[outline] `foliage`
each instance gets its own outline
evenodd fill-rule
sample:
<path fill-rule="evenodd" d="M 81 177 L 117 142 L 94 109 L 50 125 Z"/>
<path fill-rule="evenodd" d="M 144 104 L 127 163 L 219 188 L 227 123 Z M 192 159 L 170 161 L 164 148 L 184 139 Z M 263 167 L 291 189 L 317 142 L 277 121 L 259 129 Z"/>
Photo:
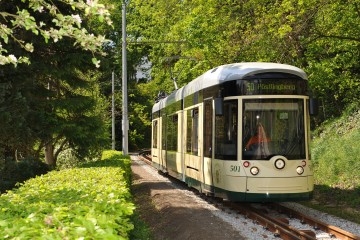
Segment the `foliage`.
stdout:
<path fill-rule="evenodd" d="M 10 161 L 5 159 L 0 165 L 0 194 L 15 187 L 16 185 L 36 176 L 40 175 L 45 174 L 49 171 L 48 165 L 38 160 L 31 159 L 27 159 L 20 161 Z"/>
<path fill-rule="evenodd" d="M 354 189 L 348 190 L 335 187 L 330 187 L 326 185 L 315 185 L 314 190 L 314 200 L 306 202 L 301 203 L 310 207 L 329 214 L 360 224 L 360 210 L 359 208 L 360 200 L 359 196 L 360 192 L 360 187 Z"/>
<path fill-rule="evenodd" d="M 315 27 L 312 36 L 304 41 L 307 45 L 306 59 L 308 63 L 308 71 L 312 74 L 310 83 L 311 87 L 318 96 L 323 101 L 324 105 L 323 113 L 325 118 L 332 116 L 339 116 L 349 103 L 359 100 L 360 80 L 359 64 L 360 54 L 359 48 L 360 44 L 359 32 L 360 34 L 360 27 L 357 23 L 359 22 L 360 18 L 359 10 L 360 2 L 356 0 L 346 2 L 340 1 L 336 1 L 324 2 L 322 7 L 320 7 L 314 20 Z"/>
<path fill-rule="evenodd" d="M 82 164 L 84 164 L 83 159 L 77 157 L 73 150 L 69 148 L 69 149 L 64 150 L 58 155 L 56 169 L 61 170 L 65 169 L 78 167 Z"/>
<path fill-rule="evenodd" d="M 134 208 L 129 190 L 129 177 L 130 159 L 122 157 L 120 153 L 113 152 L 104 154 L 103 160 L 89 164 L 84 167 L 52 172 L 25 182 L 19 189 L 9 192 L 0 196 L 0 225 L 2 230 L 0 234 L 1 238 L 38 239 L 76 239 L 80 238 L 87 239 L 129 239 L 129 235 L 134 227 L 131 218 Z"/>
<path fill-rule="evenodd" d="M 130 157 L 127 155 L 123 155 L 123 153 L 119 151 L 111 150 L 107 150 L 109 151 L 104 151 L 101 159 L 107 161 L 101 161 L 96 163 L 101 165 L 98 166 L 102 166 L 104 164 L 110 164 L 115 163 L 119 165 L 124 171 L 124 178 L 126 182 L 128 187 L 130 187 L 131 183 L 131 164 Z M 122 161 L 120 163 L 116 162 L 118 159 L 122 159 Z"/>
<path fill-rule="evenodd" d="M 13 156 L 16 151 L 21 158 L 32 156 L 39 159 L 43 157 L 42 152 L 46 148 L 45 158 L 46 162 L 54 167 L 61 151 L 71 148 L 78 158 L 82 159 L 94 155 L 100 154 L 104 146 L 108 144 L 108 122 L 109 116 L 107 112 L 108 104 L 102 94 L 98 81 L 101 76 L 91 63 L 92 54 L 76 47 L 78 42 L 65 34 L 63 40 L 43 42 L 43 36 L 31 34 L 25 29 L 19 27 L 13 34 L 14 38 L 8 40 L 7 51 L 30 57 L 32 65 L 20 64 L 16 67 L 8 64 L 2 67 L 0 75 L 0 122 L 3 127 L 0 130 L 0 146 L 4 149 L 6 157 Z M 93 32 L 97 32 L 95 25 L 99 23 L 98 14 L 86 13 L 82 14 L 76 2 L 72 1 L 73 7 L 62 1 L 55 1 L 55 10 L 67 16 L 81 16 L 81 28 L 90 29 L 90 23 Z M 53 20 L 52 15 L 44 8 L 42 13 L 33 12 L 37 22 L 42 22 L 50 27 Z M 14 4 L 1 2 L 2 10 L 9 12 L 28 7 L 27 11 L 32 12 L 31 7 L 20 3 Z M 29 54 L 18 46 L 17 41 L 13 39 L 21 39 L 32 42 L 33 47 L 37 50 Z M 94 4 L 103 9 L 107 17 L 108 11 L 96 1 L 88 1 L 87 4 Z M 45 1 L 37 1 L 41 4 Z M 84 8 L 86 3 L 82 2 Z"/>
<path fill-rule="evenodd" d="M 52 42 L 57 42 L 65 37 L 74 38 L 75 44 L 86 50 L 96 52 L 100 51 L 105 40 L 102 35 L 95 36 L 87 31 L 87 29 L 82 27 L 82 17 L 97 16 L 102 23 L 105 19 L 108 24 L 112 24 L 108 11 L 103 4 L 99 4 L 97 0 L 80 1 L 74 0 L 51 1 L 43 0 L 22 0 L 21 3 L 18 2 L 14 5 L 11 0 L 7 2 L 0 12 L 1 18 L 1 23 L 0 38 L 5 45 L 0 43 L 0 65 L 12 63 L 16 66 L 19 63 L 29 63 L 29 58 L 23 55 L 17 56 L 13 54 L 13 50 L 9 51 L 6 45 L 12 40 L 27 52 L 34 52 L 34 47 L 33 42 L 22 35 L 18 35 L 18 30 L 22 29 L 34 35 L 41 35 L 47 44 L 51 38 Z M 64 6 L 72 10 L 72 14 L 63 14 Z M 53 20 L 46 22 L 39 20 L 40 16 L 45 16 Z M 93 57 L 93 63 L 98 65 L 98 60 Z"/>
<path fill-rule="evenodd" d="M 141 219 L 139 211 L 136 211 L 135 209 L 134 217 L 133 222 L 134 220 L 134 230 L 131 232 L 130 239 L 149 240 L 154 240 L 154 238 L 152 236 L 151 228 Z"/>
<path fill-rule="evenodd" d="M 291 0 L 278 1 L 274 0 L 220 1 L 211 0 L 179 1 L 174 0 L 148 1 L 135 0 L 130 2 L 129 19 L 129 35 L 132 41 L 147 42 L 146 47 L 147 56 L 152 64 L 152 81 L 147 84 L 151 90 L 150 97 L 154 98 L 161 89 L 169 93 L 174 89 L 171 79 L 179 73 L 177 81 L 180 87 L 210 68 L 227 63 L 250 61 L 265 61 L 291 64 L 302 68 L 308 73 L 310 86 L 313 95 L 321 100 L 322 110 L 317 123 L 333 116 L 339 116 L 349 103 L 358 99 L 360 88 L 359 62 L 360 56 L 359 46 L 360 42 L 359 36 L 360 28 L 358 23 L 360 19 L 359 11 L 360 5 L 359 0 L 353 0 L 345 2 L 341 0 L 305 0 L 301 1 Z"/>
<path fill-rule="evenodd" d="M 151 135 L 151 111 L 152 99 L 149 95 L 145 95 L 145 91 L 144 90 L 147 86 L 144 84 L 138 84 L 137 87 L 133 87 L 134 91 L 129 94 L 129 101 L 130 105 L 129 110 L 131 113 L 129 116 L 129 120 L 131 128 L 129 132 L 129 143 L 130 143 L 129 147 L 132 149 L 139 149 L 149 147 L 150 143 Z"/>
<path fill-rule="evenodd" d="M 328 120 L 318 127 L 314 134 L 314 138 L 311 145 L 312 154 L 312 158 L 314 169 L 315 186 L 314 193 L 314 201 L 307 203 L 310 206 L 334 215 L 359 223 L 359 219 L 360 213 L 358 207 L 360 203 L 359 192 L 360 194 L 360 179 L 358 173 L 360 169 L 360 153 L 358 145 L 360 138 L 360 112 L 358 107 L 358 103 L 353 103 L 346 109 L 341 117 Z"/>
<path fill-rule="evenodd" d="M 49 55 L 45 66 L 43 62 L 43 57 L 33 58 L 33 64 L 28 66 L 22 65 L 15 68 L 8 66 L 4 71 L 4 75 L 13 77 L 0 79 L 5 84 L 9 84 L 9 88 L 3 91 L 3 96 L 0 107 L 4 110 L 0 114 L 0 120 L 2 124 L 0 144 L 10 151 L 19 151 L 25 156 L 32 155 L 36 157 L 44 146 L 53 146 L 49 153 L 54 155 L 54 161 L 48 164 L 55 165 L 57 156 L 61 151 L 69 147 L 73 149 L 77 155 L 83 157 L 100 150 L 107 143 L 108 135 L 108 117 L 107 108 L 108 104 L 100 94 L 100 90 L 89 64 L 85 63 L 87 55 L 80 52 L 71 52 L 73 54 L 60 58 L 56 55 Z M 58 50 L 49 44 L 49 49 Z M 32 76 L 25 73 L 29 71 L 33 72 Z M 67 49 L 63 45 L 63 50 Z"/>
<path fill-rule="evenodd" d="M 87 156 L 85 158 L 81 158 L 76 152 L 74 149 L 69 148 L 62 151 L 61 152 L 58 156 L 57 160 L 56 167 L 57 170 L 61 170 L 70 168 L 74 168 L 79 167 L 84 164 L 86 163 L 90 163 L 96 161 L 100 158 L 101 154 L 101 153 L 97 152 L 101 149 L 97 149 L 97 150 L 92 152 Z"/>
<path fill-rule="evenodd" d="M 316 183 L 342 189 L 354 189 L 359 188 L 360 184 L 359 172 L 360 168 L 360 150 L 357 144 L 360 139 L 360 111 L 356 108 L 355 110 L 349 111 L 340 118 L 335 120 L 326 122 L 319 128 L 317 137 L 314 140 L 312 144 L 312 156 L 314 163 L 315 177 Z"/>

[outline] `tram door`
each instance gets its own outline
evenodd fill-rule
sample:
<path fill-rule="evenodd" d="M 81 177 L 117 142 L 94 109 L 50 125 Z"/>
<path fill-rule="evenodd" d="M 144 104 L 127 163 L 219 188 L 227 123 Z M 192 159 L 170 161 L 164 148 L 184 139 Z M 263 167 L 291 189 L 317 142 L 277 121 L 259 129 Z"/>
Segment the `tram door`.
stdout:
<path fill-rule="evenodd" d="M 160 165 L 161 165 L 160 169 L 164 172 L 168 171 L 166 169 L 166 149 L 167 151 L 166 144 L 167 144 L 166 141 L 167 141 L 166 136 L 166 126 L 167 122 L 166 114 L 164 113 L 162 114 L 161 131 L 161 144 L 160 152 L 161 150 L 160 159 Z"/>
<path fill-rule="evenodd" d="M 214 123 L 213 118 L 214 120 L 213 111 L 213 99 L 211 98 L 209 99 L 205 99 L 204 102 L 204 121 L 203 130 L 204 138 L 203 136 L 204 141 L 203 142 L 204 146 L 203 151 L 203 176 L 204 184 L 202 187 L 203 192 L 208 193 L 213 193 L 213 179 L 212 175 L 213 153 L 213 141 Z"/>
<path fill-rule="evenodd" d="M 152 160 L 156 167 L 159 168 L 160 164 L 161 143 L 161 133 L 160 129 L 161 123 L 160 118 L 153 120 L 152 125 Z"/>

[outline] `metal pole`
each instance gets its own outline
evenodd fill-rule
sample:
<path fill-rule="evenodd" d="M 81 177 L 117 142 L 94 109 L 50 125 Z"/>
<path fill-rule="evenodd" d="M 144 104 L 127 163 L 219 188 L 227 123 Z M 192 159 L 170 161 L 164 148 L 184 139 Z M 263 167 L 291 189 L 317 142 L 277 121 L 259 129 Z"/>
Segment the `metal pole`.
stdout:
<path fill-rule="evenodd" d="M 114 86 L 114 72 L 112 72 L 112 150 L 115 150 L 115 94 L 114 89 L 115 91 Z"/>
<path fill-rule="evenodd" d="M 122 95 L 123 93 L 122 102 L 123 109 L 122 130 L 122 151 L 124 155 L 128 155 L 128 111 L 127 90 L 127 65 L 126 44 L 126 4 L 127 3 L 123 2 L 122 7 Z"/>

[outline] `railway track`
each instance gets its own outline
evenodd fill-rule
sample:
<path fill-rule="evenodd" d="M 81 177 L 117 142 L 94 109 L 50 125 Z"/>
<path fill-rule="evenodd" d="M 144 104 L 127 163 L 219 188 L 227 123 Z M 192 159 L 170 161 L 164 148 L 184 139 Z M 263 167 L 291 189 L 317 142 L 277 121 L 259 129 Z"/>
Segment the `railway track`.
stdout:
<path fill-rule="evenodd" d="M 149 163 L 150 164 L 152 160 L 151 157 L 151 151 L 149 150 L 141 150 L 138 154 L 139 158 L 147 163 Z"/>
<path fill-rule="evenodd" d="M 335 238 L 333 239 L 356 240 L 360 240 L 360 237 L 349 232 L 321 221 L 280 204 L 272 203 L 264 204 L 237 203 L 225 201 L 218 202 L 218 199 L 209 199 L 210 197 L 204 195 L 207 201 L 216 204 L 220 204 L 232 211 L 239 213 L 252 220 L 266 229 L 274 233 L 274 235 L 282 239 L 301 240 L 317 240 L 316 231 L 321 230 L 329 235 L 326 239 Z M 299 220 L 303 224 L 313 229 L 302 229 L 294 227 L 289 224 L 289 219 L 294 219 L 294 218 Z M 151 158 L 150 151 L 146 150 L 139 153 L 139 156 L 142 160 L 151 165 Z M 278 212 L 274 216 L 273 212 Z"/>
<path fill-rule="evenodd" d="M 349 232 L 321 221 L 309 216 L 303 214 L 295 210 L 289 208 L 280 204 L 273 204 L 273 207 L 277 209 L 277 211 L 285 213 L 288 217 L 292 218 L 296 218 L 300 220 L 302 223 L 307 224 L 313 227 L 314 229 L 323 231 L 327 233 L 332 237 L 334 237 L 340 239 L 349 239 L 360 240 L 360 237 L 353 234 Z"/>
<path fill-rule="evenodd" d="M 329 238 L 352 240 L 360 240 L 360 237 L 349 232 L 316 219 L 280 204 L 274 203 L 264 205 L 256 204 L 255 208 L 253 204 L 235 203 L 227 202 L 225 205 L 239 212 L 275 234 L 283 239 L 297 239 L 312 240 L 317 239 L 315 230 L 324 232 L 328 234 Z M 299 220 L 305 226 L 310 227 L 310 229 L 302 229 L 294 227 L 289 224 L 289 219 L 294 219 L 294 218 Z M 268 213 L 272 210 L 282 215 L 287 217 L 281 217 Z"/>

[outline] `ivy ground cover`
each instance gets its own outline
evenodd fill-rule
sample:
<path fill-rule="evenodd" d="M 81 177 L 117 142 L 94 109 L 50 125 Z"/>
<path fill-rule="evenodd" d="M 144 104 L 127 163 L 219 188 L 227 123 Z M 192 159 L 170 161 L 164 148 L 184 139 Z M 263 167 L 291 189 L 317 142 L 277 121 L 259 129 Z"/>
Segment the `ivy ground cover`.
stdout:
<path fill-rule="evenodd" d="M 0 239 L 129 239 L 129 234 L 134 227 L 131 221 L 134 209 L 129 188 L 130 176 L 130 160 L 115 151 L 108 151 L 103 154 L 103 160 L 85 165 L 83 167 L 52 172 L 29 180 L 17 189 L 0 196 Z"/>

